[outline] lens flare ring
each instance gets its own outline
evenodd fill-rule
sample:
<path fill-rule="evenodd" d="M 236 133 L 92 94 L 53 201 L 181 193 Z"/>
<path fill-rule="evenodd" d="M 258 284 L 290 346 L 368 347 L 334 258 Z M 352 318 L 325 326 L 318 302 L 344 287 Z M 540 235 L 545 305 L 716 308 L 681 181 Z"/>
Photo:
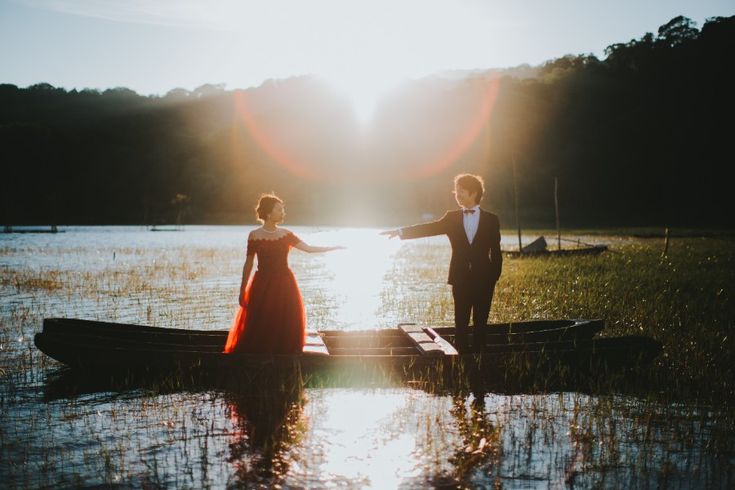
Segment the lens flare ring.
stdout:
<path fill-rule="evenodd" d="M 500 86 L 500 79 L 496 78 L 487 83 L 483 90 L 482 97 L 477 109 L 459 134 L 438 157 L 407 172 L 397 172 L 409 178 L 425 178 L 438 174 L 456 162 L 471 146 L 475 141 L 485 125 L 489 123 L 497 98 Z M 244 91 L 237 91 L 235 95 L 236 116 L 241 120 L 261 150 L 273 160 L 293 175 L 307 180 L 316 181 L 335 180 L 336 173 L 319 170 L 318 166 L 309 163 L 289 153 L 276 143 L 274 137 L 256 118 L 250 100 L 251 95 Z M 395 172 L 390 178 L 396 177 Z M 351 173 L 345 172 L 345 177 Z"/>

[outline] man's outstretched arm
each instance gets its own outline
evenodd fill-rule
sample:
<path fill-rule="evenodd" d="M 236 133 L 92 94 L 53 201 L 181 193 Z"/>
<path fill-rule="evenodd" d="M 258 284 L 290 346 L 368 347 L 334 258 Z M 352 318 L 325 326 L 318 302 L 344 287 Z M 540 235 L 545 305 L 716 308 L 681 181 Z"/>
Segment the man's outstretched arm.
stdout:
<path fill-rule="evenodd" d="M 434 221 L 381 232 L 381 235 L 385 235 L 391 238 L 398 236 L 402 239 L 411 239 L 445 234 L 447 229 L 448 214 L 445 214 L 441 219 Z"/>

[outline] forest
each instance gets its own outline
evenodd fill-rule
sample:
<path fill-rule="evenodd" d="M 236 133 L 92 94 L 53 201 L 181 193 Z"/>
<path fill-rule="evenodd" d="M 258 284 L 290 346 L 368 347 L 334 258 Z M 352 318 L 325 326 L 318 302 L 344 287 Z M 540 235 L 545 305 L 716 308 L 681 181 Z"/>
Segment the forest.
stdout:
<path fill-rule="evenodd" d="M 731 227 L 735 224 L 729 197 L 735 126 L 735 16 L 709 18 L 701 28 L 681 15 L 661 26 L 657 32 L 606 47 L 604 60 L 588 54 L 567 55 L 536 66 L 440 73 L 401 84 L 380 98 L 369 121 L 361 121 L 347 97 L 314 75 L 266 81 L 259 87 L 231 90 L 215 82 L 190 91 L 176 88 L 161 96 L 142 96 L 128 89 L 68 90 L 42 82 L 25 88 L 0 84 L 0 157 L 2 181 L 0 225 L 151 224 L 180 222 L 195 224 L 233 224 L 254 222 L 253 205 L 262 192 L 274 191 L 286 200 L 289 224 L 373 226 L 404 224 L 438 215 L 452 205 L 451 178 L 460 171 L 483 175 L 488 190 L 482 206 L 499 214 L 503 227 L 516 226 L 515 199 L 524 226 L 554 227 L 554 181 L 557 177 L 562 226 L 573 227 L 643 226 Z"/>

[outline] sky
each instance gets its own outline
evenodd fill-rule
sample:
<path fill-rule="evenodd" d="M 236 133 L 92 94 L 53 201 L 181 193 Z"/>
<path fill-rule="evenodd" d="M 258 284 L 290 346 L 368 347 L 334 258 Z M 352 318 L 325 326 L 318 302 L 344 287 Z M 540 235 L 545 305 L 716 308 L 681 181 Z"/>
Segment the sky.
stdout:
<path fill-rule="evenodd" d="M 420 77 L 445 70 L 465 70 L 512 67 L 524 64 L 536 65 L 567 54 L 594 54 L 603 59 L 605 46 L 641 37 L 678 15 L 686 15 L 701 27 L 708 17 L 735 15 L 734 0 L 621 0 L 615 1 L 549 0 L 260 0 L 0 0 L 0 83 L 11 83 L 22 87 L 42 82 L 69 89 L 127 87 L 143 95 L 164 94 L 175 87 L 190 90 L 207 83 L 224 84 L 227 89 L 259 86 L 263 81 L 307 74 L 321 76 L 355 100 L 373 98 L 402 80 Z"/>

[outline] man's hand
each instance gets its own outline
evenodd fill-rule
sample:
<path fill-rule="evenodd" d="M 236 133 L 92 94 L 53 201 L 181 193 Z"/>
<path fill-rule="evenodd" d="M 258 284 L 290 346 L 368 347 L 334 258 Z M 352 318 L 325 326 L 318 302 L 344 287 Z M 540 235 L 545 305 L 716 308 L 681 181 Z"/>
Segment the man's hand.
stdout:
<path fill-rule="evenodd" d="M 394 230 L 388 230 L 380 233 L 380 235 L 384 235 L 387 236 L 392 239 L 392 238 L 400 236 L 400 230 L 396 229 Z"/>

